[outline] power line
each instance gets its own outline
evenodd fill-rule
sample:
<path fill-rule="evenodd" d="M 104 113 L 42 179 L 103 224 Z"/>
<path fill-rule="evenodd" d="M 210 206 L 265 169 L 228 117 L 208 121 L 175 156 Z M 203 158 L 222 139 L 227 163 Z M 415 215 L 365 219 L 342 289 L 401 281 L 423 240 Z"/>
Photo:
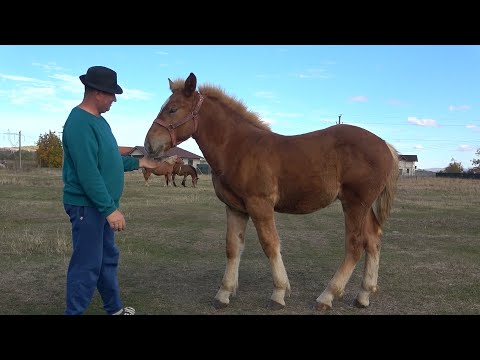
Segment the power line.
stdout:
<path fill-rule="evenodd" d="M 19 150 L 18 149 L 19 155 L 19 168 L 22 169 L 21 149 L 21 139 L 22 135 L 21 134 L 21 129 L 18 134 L 18 135 L 16 133 L 12 133 L 8 131 L 7 133 L 3 133 L 4 135 L 13 136 L 18 136 L 18 144 Z M 9 138 L 9 141 L 12 145 L 12 143 Z"/>

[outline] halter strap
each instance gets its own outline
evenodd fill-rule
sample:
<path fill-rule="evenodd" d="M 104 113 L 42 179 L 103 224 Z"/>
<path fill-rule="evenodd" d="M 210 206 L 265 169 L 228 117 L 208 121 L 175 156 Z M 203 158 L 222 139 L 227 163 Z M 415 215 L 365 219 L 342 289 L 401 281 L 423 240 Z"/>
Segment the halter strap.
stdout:
<path fill-rule="evenodd" d="M 203 102 L 204 98 L 197 90 L 195 94 L 198 94 L 199 98 L 192 111 L 180 122 L 176 124 L 170 124 L 163 120 L 158 117 L 153 122 L 167 129 L 170 135 L 172 144 L 172 148 L 176 146 L 183 141 L 177 142 L 176 132 L 174 130 L 187 122 L 192 119 L 194 124 L 194 131 L 189 137 L 193 136 L 196 132 L 198 128 L 198 113 Z"/>

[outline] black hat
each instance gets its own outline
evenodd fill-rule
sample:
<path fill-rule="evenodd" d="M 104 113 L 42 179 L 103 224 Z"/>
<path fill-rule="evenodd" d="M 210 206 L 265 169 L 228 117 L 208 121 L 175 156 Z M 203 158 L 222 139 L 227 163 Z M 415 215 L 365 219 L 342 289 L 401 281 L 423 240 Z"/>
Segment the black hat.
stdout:
<path fill-rule="evenodd" d="M 117 73 L 109 68 L 102 66 L 93 66 L 88 69 L 86 74 L 79 77 L 82 83 L 87 86 L 91 87 L 98 90 L 112 94 L 122 94 L 123 92 L 122 88 L 117 84 Z"/>

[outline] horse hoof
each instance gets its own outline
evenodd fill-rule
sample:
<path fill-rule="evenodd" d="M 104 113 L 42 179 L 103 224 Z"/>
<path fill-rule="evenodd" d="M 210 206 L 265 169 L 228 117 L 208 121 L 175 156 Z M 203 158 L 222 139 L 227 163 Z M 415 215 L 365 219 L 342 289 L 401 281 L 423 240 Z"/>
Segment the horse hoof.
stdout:
<path fill-rule="evenodd" d="M 325 312 L 329 310 L 331 310 L 332 307 L 326 304 L 316 302 L 314 307 L 316 311 Z"/>
<path fill-rule="evenodd" d="M 218 310 L 226 308 L 229 304 L 227 303 L 220 302 L 219 300 L 215 299 L 214 298 L 213 304 L 214 308 Z"/>
<path fill-rule="evenodd" d="M 356 299 L 354 299 L 353 303 L 353 307 L 354 306 L 358 308 L 366 308 L 370 305 L 368 304 L 362 304 Z"/>
<path fill-rule="evenodd" d="M 272 300 L 271 299 L 267 305 L 267 308 L 271 310 L 277 311 L 282 309 L 286 306 Z"/>

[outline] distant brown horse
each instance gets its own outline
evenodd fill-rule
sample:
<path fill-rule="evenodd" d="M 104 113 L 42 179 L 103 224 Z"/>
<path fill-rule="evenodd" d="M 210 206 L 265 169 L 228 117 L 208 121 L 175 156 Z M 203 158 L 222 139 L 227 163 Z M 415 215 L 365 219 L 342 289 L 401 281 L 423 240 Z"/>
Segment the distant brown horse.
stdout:
<path fill-rule="evenodd" d="M 355 126 L 340 124 L 305 134 L 286 136 L 275 133 L 242 103 L 227 95 L 222 89 L 209 85 L 202 86 L 196 91 L 197 79 L 192 72 L 186 80 L 169 81 L 172 94 L 166 101 L 146 135 L 145 148 L 152 157 L 162 154 L 181 141 L 193 137 L 212 169 L 212 180 L 217 197 L 226 205 L 227 220 L 226 243 L 226 267 L 221 285 L 215 297 L 214 305 L 218 308 L 227 306 L 237 291 L 240 259 L 245 245 L 245 234 L 247 222 L 251 217 L 263 250 L 269 261 L 273 277 L 273 290 L 269 305 L 273 310 L 285 307 L 284 297 L 290 295 L 290 284 L 282 258 L 279 238 L 273 213 L 308 214 L 325 207 L 338 199 L 342 204 L 345 222 L 345 253 L 343 261 L 326 287 L 316 300 L 316 309 L 324 310 L 332 308 L 332 301 L 343 296 L 345 287 L 357 263 L 365 251 L 365 263 L 361 285 L 354 304 L 364 308 L 370 304 L 370 294 L 376 292 L 378 275 L 382 229 L 389 215 L 394 199 L 398 170 L 398 154 L 392 146 L 367 130 Z M 260 170 L 264 176 L 257 176 Z"/>
<path fill-rule="evenodd" d="M 176 186 L 175 179 L 175 175 L 183 176 L 183 180 L 181 184 L 185 187 L 186 187 L 186 180 L 188 176 L 191 176 L 192 182 L 192 186 L 195 187 L 198 181 L 198 175 L 196 169 L 191 165 L 187 164 L 183 164 L 183 160 L 181 163 L 176 163 L 173 170 L 172 177 L 172 182 L 174 186 Z"/>
<path fill-rule="evenodd" d="M 181 159 L 180 160 L 176 154 L 165 159 L 161 160 L 161 165 L 154 169 L 150 169 L 142 168 L 143 175 L 145 180 L 145 186 L 149 186 L 148 180 L 152 173 L 158 176 L 165 175 L 165 186 L 168 186 L 172 178 L 173 171 L 175 164 L 179 161 L 183 163 Z"/>

